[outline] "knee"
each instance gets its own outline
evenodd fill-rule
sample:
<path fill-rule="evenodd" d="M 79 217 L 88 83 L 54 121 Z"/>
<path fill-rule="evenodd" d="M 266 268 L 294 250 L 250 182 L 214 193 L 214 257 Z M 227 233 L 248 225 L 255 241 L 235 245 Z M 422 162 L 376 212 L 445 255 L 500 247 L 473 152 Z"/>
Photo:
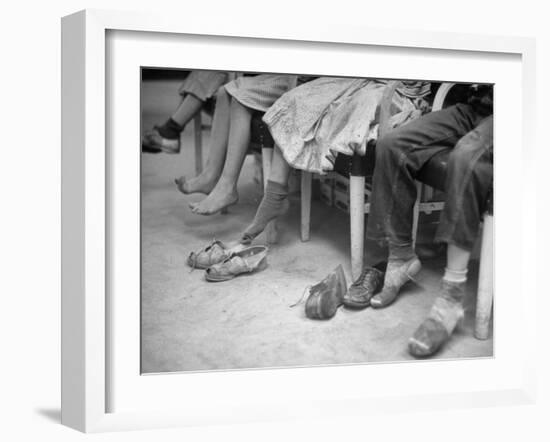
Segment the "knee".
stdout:
<path fill-rule="evenodd" d="M 225 86 L 221 85 L 217 90 L 215 94 L 216 98 L 216 100 L 228 100 L 229 96 L 225 88 Z"/>
<path fill-rule="evenodd" d="M 462 170 L 468 167 L 473 161 L 475 156 L 479 149 L 479 146 L 469 137 L 463 137 L 456 145 L 449 155 L 448 166 L 451 170 Z"/>
<path fill-rule="evenodd" d="M 402 145 L 401 138 L 399 134 L 394 132 L 391 132 L 379 139 L 376 144 L 376 159 L 377 161 L 386 159 L 390 157 L 397 157 L 401 155 L 402 149 Z"/>

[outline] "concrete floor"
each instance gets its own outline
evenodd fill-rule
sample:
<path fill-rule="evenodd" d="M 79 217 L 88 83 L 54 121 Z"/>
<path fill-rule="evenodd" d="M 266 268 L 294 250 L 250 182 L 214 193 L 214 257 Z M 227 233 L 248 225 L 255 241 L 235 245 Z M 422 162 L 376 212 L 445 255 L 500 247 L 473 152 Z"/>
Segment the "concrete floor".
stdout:
<path fill-rule="evenodd" d="M 267 270 L 221 283 L 207 283 L 201 270 L 192 271 L 185 265 L 189 252 L 199 249 L 213 239 L 234 240 L 252 218 L 261 197 L 259 187 L 254 183 L 252 157 L 248 156 L 239 182 L 240 202 L 225 215 L 202 216 L 191 213 L 186 203 L 202 199 L 202 195 L 185 196 L 177 191 L 172 179 L 183 174 L 194 175 L 192 128 L 184 130 L 182 154 L 178 155 L 142 154 L 142 330 L 142 373 L 360 363 L 410 360 L 406 345 L 408 339 L 428 312 L 435 297 L 444 262 L 441 258 L 427 260 L 416 284 L 411 284 L 391 307 L 381 310 L 350 311 L 342 307 L 330 321 L 313 321 L 305 317 L 303 306 L 288 307 L 300 298 L 306 286 L 318 282 L 339 264 L 343 263 L 350 285 L 349 240 L 349 221 L 347 215 L 316 200 L 312 204 L 311 240 L 303 244 L 299 238 L 299 196 L 292 196 L 290 210 L 280 222 L 280 241 L 270 248 Z M 477 264 L 473 262 L 468 292 L 466 321 L 436 358 L 488 357 L 493 355 L 493 340 L 479 341 L 473 337 Z M 163 120 L 178 103 L 176 81 L 151 81 L 143 84 L 142 128 L 146 129 Z M 207 148 L 209 131 L 204 130 L 204 140 Z M 255 242 L 264 243 L 266 238 L 262 235 Z"/>

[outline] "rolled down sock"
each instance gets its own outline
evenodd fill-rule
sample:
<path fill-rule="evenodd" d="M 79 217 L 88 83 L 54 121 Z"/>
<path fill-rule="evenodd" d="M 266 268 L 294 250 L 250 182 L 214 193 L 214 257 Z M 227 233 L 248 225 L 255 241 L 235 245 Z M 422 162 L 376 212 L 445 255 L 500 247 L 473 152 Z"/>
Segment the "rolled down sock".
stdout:
<path fill-rule="evenodd" d="M 455 270 L 447 268 L 445 268 L 445 272 L 443 278 L 445 280 L 450 282 L 459 283 L 465 282 L 467 279 L 467 274 L 468 270 L 467 269 Z"/>
<path fill-rule="evenodd" d="M 178 139 L 180 135 L 184 128 L 185 127 L 180 125 L 171 118 L 169 118 L 163 125 L 155 127 L 161 136 L 167 139 Z"/>
<path fill-rule="evenodd" d="M 288 197 L 288 185 L 268 180 L 262 200 L 259 206 L 253 221 L 246 229 L 242 236 L 242 242 L 250 242 L 264 230 L 269 222 L 286 212 L 289 206 Z"/>

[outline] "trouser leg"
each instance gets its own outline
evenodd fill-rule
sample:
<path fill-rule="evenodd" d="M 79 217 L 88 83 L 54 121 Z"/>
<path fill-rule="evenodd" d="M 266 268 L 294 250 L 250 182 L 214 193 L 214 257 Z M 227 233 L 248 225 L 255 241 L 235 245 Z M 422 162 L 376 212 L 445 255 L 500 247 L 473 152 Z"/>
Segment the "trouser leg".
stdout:
<path fill-rule="evenodd" d="M 492 163 L 493 147 L 493 117 L 491 116 L 485 119 L 473 130 L 460 139 L 456 146 L 450 154 L 447 169 L 445 205 L 436 236 L 436 241 L 454 244 L 466 250 L 471 250 L 476 239 L 482 214 L 485 209 L 486 200 L 493 184 L 493 167 Z"/>
<path fill-rule="evenodd" d="M 406 244 L 411 242 L 412 222 L 412 214 L 417 192 L 415 182 L 416 174 L 432 157 L 441 151 L 453 149 L 458 140 L 475 127 L 479 118 L 471 106 L 459 104 L 440 111 L 434 112 L 393 131 L 378 141 L 376 148 L 376 164 L 374 172 L 371 199 L 371 212 L 368 219 L 367 234 L 369 238 L 380 240 L 385 239 L 395 244 Z"/>

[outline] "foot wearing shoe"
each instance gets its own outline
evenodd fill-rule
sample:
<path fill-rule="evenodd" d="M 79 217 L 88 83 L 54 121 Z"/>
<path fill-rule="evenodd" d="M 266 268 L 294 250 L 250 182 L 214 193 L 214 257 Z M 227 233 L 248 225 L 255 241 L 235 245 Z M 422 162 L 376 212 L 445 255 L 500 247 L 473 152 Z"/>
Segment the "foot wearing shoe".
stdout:
<path fill-rule="evenodd" d="M 387 263 L 382 263 L 372 267 L 367 265 L 355 282 L 350 286 L 343 299 L 344 306 L 354 309 L 362 309 L 368 307 L 370 304 L 371 298 L 382 289 L 384 280 L 384 274 L 386 269 Z"/>
<path fill-rule="evenodd" d="M 273 220 L 287 212 L 289 207 L 288 194 L 288 185 L 279 183 L 272 181 L 268 181 L 266 187 L 264 194 L 253 221 L 245 230 L 242 236 L 241 242 L 247 244 L 264 231 L 269 222 Z"/>
<path fill-rule="evenodd" d="M 387 306 L 394 302 L 397 297 L 402 286 L 417 275 L 421 269 L 421 264 L 417 256 L 415 254 L 412 258 L 405 260 L 398 259 L 390 257 L 384 279 L 384 284 L 381 292 L 373 296 L 370 300 L 370 305 L 374 308 L 382 308 Z"/>
<path fill-rule="evenodd" d="M 172 154 L 176 154 L 180 152 L 180 141 L 179 137 L 175 139 L 171 139 L 161 136 L 157 129 L 153 129 L 143 135 L 142 140 L 142 147 L 146 147 L 149 149 L 159 149 L 163 152 Z"/>
<path fill-rule="evenodd" d="M 465 282 L 451 282 L 444 279 L 441 284 L 441 291 L 439 296 L 434 303 L 427 318 L 419 327 L 410 339 L 408 345 L 409 352 L 416 357 L 426 357 L 432 355 L 436 352 L 448 341 L 456 327 L 462 320 L 464 316 L 464 311 L 462 303 L 465 291 Z"/>
<path fill-rule="evenodd" d="M 215 186 L 217 182 L 219 177 L 215 174 L 211 173 L 205 170 L 198 176 L 190 179 L 186 179 L 186 177 L 182 176 L 174 180 L 179 191 L 185 194 L 201 193 L 207 195 L 211 193 Z"/>
<path fill-rule="evenodd" d="M 239 196 L 235 187 L 229 188 L 227 186 L 221 185 L 218 183 L 205 199 L 197 203 L 191 203 L 189 206 L 193 213 L 204 215 L 211 215 L 216 213 L 227 207 L 237 203 Z"/>

